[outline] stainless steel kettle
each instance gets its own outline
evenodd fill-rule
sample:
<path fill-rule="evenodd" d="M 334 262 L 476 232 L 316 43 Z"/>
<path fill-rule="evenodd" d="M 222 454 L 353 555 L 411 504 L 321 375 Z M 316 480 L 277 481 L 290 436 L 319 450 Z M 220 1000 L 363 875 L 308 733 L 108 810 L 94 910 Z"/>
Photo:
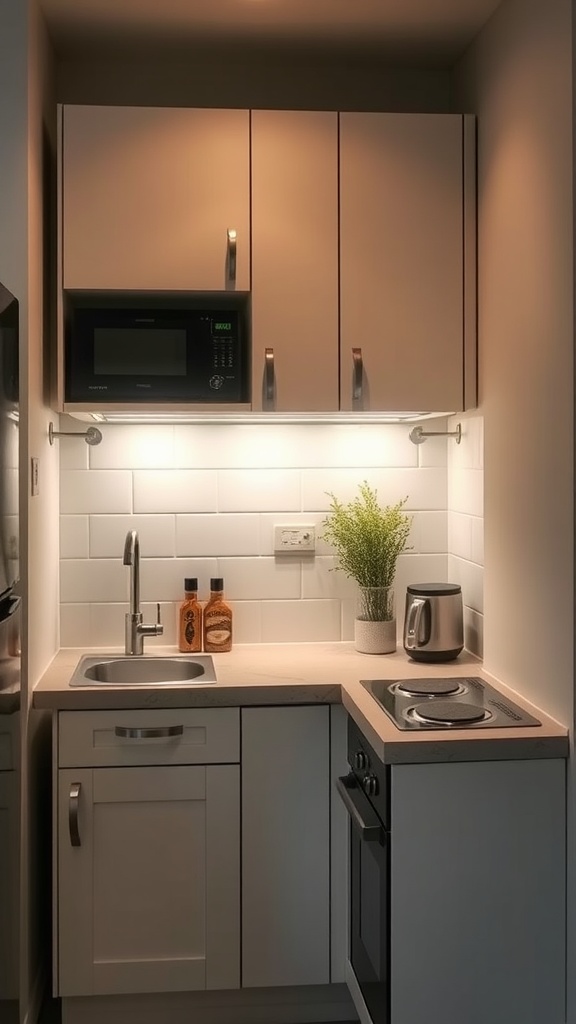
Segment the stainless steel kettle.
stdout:
<path fill-rule="evenodd" d="M 407 587 L 404 628 L 404 649 L 413 660 L 425 662 L 440 662 L 452 660 L 457 657 L 463 648 L 463 614 L 461 586 L 456 584 L 435 583 L 411 584 Z"/>

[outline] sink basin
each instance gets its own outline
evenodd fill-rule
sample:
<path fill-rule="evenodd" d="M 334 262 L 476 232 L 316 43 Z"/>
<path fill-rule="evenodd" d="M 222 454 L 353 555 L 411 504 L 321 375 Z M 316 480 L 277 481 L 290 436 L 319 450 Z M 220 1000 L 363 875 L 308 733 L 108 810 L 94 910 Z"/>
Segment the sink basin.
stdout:
<path fill-rule="evenodd" d="M 81 658 L 70 681 L 69 686 L 115 685 L 119 686 L 140 685 L 183 685 L 216 683 L 216 675 L 211 655 L 183 655 L 167 657 L 137 656 L 85 656 Z"/>

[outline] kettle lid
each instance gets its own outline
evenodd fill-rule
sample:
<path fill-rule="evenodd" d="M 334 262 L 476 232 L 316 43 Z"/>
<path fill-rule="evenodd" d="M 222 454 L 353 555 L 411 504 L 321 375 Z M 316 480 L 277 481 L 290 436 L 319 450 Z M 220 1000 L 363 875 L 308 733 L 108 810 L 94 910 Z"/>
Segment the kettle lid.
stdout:
<path fill-rule="evenodd" d="M 461 593 L 461 586 L 457 584 L 443 583 L 425 583 L 421 584 L 411 584 L 407 586 L 407 592 L 414 595 L 428 597 L 432 596 L 453 595 Z"/>

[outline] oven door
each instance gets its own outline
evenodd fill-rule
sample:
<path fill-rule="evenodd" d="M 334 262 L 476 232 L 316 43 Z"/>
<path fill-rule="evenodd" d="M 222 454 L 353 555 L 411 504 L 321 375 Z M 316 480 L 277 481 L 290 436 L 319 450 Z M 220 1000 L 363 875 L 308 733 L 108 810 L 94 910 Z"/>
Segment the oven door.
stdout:
<path fill-rule="evenodd" d="M 357 984 L 372 1024 L 390 1024 L 389 976 L 389 939 L 390 927 L 389 886 L 390 879 L 389 860 L 389 834 L 368 799 L 362 791 L 354 774 L 337 779 L 337 788 L 350 817 L 350 963 L 354 977 L 352 982 Z M 364 1018 L 363 1007 L 357 1006 L 360 1017 Z"/>

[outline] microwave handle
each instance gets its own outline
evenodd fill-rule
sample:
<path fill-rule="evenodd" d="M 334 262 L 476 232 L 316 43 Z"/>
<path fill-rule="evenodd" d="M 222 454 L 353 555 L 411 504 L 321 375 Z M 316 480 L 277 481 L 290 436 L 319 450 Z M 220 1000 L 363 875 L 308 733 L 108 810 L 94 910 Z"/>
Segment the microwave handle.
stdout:
<path fill-rule="evenodd" d="M 264 400 L 266 407 L 272 407 L 274 403 L 275 393 L 275 377 L 274 354 L 273 348 L 265 348 L 264 384 Z"/>
<path fill-rule="evenodd" d="M 228 279 L 230 283 L 235 283 L 236 279 L 236 259 L 237 237 L 236 229 L 230 228 L 227 231 L 227 255 Z"/>

